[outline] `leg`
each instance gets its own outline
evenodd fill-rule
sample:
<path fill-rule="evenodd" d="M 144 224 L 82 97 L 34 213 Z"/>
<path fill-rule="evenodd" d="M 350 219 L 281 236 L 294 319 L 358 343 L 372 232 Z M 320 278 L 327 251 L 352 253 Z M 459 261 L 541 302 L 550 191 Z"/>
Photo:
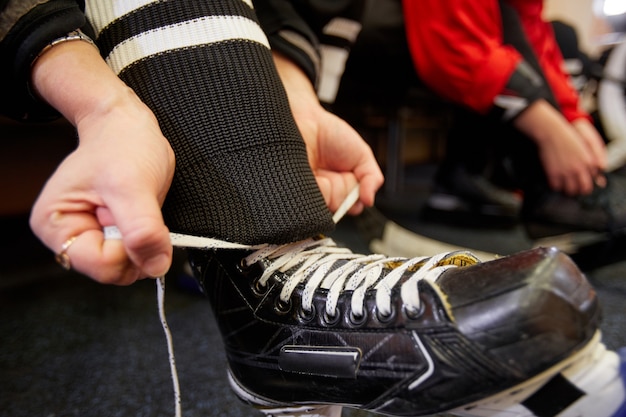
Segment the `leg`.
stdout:
<path fill-rule="evenodd" d="M 270 51 L 253 11 L 244 1 L 197 2 L 193 8 L 185 8 L 174 2 L 155 2 L 121 16 L 109 3 L 91 2 L 87 8 L 88 17 L 99 32 L 98 43 L 107 60 L 120 76 L 156 114 L 164 134 L 170 140 L 177 159 L 175 178 L 163 210 L 168 227 L 173 231 L 214 237 L 245 243 L 288 242 L 331 230 L 333 226 L 330 215 L 310 170 L 304 144 L 292 118 L 281 82 L 274 68 Z"/>

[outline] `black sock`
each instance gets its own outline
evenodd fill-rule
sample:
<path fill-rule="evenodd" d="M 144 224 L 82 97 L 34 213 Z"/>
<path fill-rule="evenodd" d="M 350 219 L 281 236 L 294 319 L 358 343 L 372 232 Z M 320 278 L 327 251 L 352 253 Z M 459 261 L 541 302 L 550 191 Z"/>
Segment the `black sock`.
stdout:
<path fill-rule="evenodd" d="M 207 236 L 243 243 L 284 243 L 331 231 L 334 224 L 308 164 L 305 146 L 291 114 L 282 84 L 273 65 L 272 57 L 253 10 L 242 1 L 221 0 L 209 2 L 154 2 L 126 14 L 108 17 L 110 6 L 98 4 L 103 10 L 87 9 L 88 17 L 99 33 L 98 44 L 111 66 L 154 112 L 176 155 L 177 163 L 174 180 L 163 208 L 166 223 L 171 231 Z M 144 42 L 149 48 L 163 48 L 157 51 L 129 47 Z M 173 50 L 162 47 L 174 41 Z"/>

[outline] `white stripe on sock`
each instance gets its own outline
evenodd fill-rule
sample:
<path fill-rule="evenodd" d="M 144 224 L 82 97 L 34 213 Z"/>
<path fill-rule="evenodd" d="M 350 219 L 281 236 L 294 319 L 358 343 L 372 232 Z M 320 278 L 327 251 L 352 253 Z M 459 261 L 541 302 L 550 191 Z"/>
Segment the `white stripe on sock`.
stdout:
<path fill-rule="evenodd" d="M 229 40 L 242 40 L 255 42 L 263 45 L 269 49 L 269 43 L 263 31 L 256 22 L 243 17 L 219 16 L 191 20 L 174 25 L 166 26 L 153 31 L 143 33 L 116 46 L 106 58 L 107 63 L 117 75 L 125 68 L 138 60 L 161 53 L 178 49 L 214 43 Z"/>
<path fill-rule="evenodd" d="M 158 2 L 158 0 L 129 0 L 107 1 L 96 0 L 94 1 L 86 1 L 85 13 L 90 23 L 96 32 L 99 33 L 114 21 L 142 7 Z M 251 0 L 241 0 L 252 9 L 253 7 Z"/>
<path fill-rule="evenodd" d="M 101 31 L 115 20 L 120 18 L 142 7 L 158 2 L 158 0 L 135 0 L 113 1 L 104 1 L 96 0 L 94 1 L 86 1 L 85 10 L 85 14 L 96 33 L 100 33 Z"/>

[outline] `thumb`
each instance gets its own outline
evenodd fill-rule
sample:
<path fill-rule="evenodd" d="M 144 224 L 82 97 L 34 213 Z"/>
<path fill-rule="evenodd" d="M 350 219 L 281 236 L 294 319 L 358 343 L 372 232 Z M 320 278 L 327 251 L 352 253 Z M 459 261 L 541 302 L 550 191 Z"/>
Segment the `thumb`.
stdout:
<path fill-rule="evenodd" d="M 117 225 L 127 255 L 133 264 L 137 266 L 145 276 L 156 277 L 162 276 L 170 269 L 173 251 L 168 230 L 164 223 L 159 203 L 155 197 L 144 194 L 136 194 L 131 198 L 122 198 L 118 204 L 111 205 L 107 208 L 101 208 L 97 213 L 102 225 Z"/>

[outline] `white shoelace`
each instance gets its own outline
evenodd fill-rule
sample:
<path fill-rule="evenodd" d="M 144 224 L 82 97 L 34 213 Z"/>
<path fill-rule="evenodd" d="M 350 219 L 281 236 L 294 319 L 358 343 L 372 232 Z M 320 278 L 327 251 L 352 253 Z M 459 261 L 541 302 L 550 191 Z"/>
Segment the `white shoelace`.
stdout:
<path fill-rule="evenodd" d="M 417 282 L 424 279 L 433 281 L 447 269 L 463 264 L 475 263 L 479 260 L 468 252 L 454 252 L 442 253 L 432 257 L 418 257 L 410 259 L 399 257 L 391 258 L 381 254 L 367 255 L 355 254 L 349 249 L 336 246 L 332 239 L 326 238 L 318 240 L 312 239 L 280 246 L 270 244 L 260 248 L 245 258 L 245 265 L 252 265 L 264 259 L 271 260 L 271 265 L 267 266 L 258 281 L 258 286 L 264 288 L 271 277 L 276 271 L 284 272 L 289 271 L 288 277 L 283 284 L 279 299 L 283 303 L 288 304 L 293 292 L 300 283 L 305 282 L 302 298 L 302 308 L 309 314 L 313 307 L 313 296 L 318 288 L 327 290 L 325 313 L 327 317 L 334 317 L 340 295 L 346 291 L 352 291 L 351 306 L 352 314 L 356 317 L 362 317 L 366 291 L 373 287 L 376 291 L 376 306 L 382 316 L 389 316 L 391 312 L 391 291 L 408 270 L 413 274 L 401 285 L 401 295 L 404 307 L 410 314 L 420 310 L 420 302 Z M 388 274 L 380 278 L 384 268 L 393 269 Z"/>
<path fill-rule="evenodd" d="M 173 386 L 175 407 L 175 417 L 181 417 L 182 413 L 181 398 L 181 394 L 174 352 L 172 335 L 166 320 L 164 297 L 165 295 L 165 277 L 160 277 L 156 280 L 157 290 L 157 302 L 160 321 L 165 334 L 168 351 L 168 355 Z"/>
<path fill-rule="evenodd" d="M 174 233 L 169 233 L 172 245 L 178 247 L 202 249 L 241 249 L 254 251 L 244 259 L 247 265 L 252 265 L 263 259 L 272 260 L 257 282 L 260 287 L 266 286 L 272 275 L 277 271 L 285 272 L 294 269 L 284 283 L 280 295 L 280 301 L 288 305 L 291 295 L 301 282 L 306 282 L 302 296 L 302 308 L 307 314 L 313 310 L 313 297 L 317 289 L 327 289 L 325 317 L 334 318 L 340 295 L 346 291 L 352 291 L 351 310 L 355 318 L 363 317 L 365 298 L 368 289 L 373 287 L 376 292 L 376 306 L 382 317 L 392 314 L 391 299 L 392 290 L 407 271 L 413 273 L 401 286 L 401 298 L 408 314 L 415 314 L 421 309 L 417 281 L 424 280 L 435 281 L 445 270 L 457 266 L 480 262 L 475 256 L 465 251 L 443 253 L 430 257 L 426 256 L 409 259 L 402 257 L 388 257 L 379 254 L 369 255 L 354 254 L 350 249 L 337 246 L 331 238 L 313 239 L 282 245 L 265 244 L 252 246 L 228 242 L 210 238 Z M 181 417 L 181 395 L 171 333 L 166 320 L 164 303 L 165 277 L 160 277 L 156 280 L 158 310 L 167 343 L 175 401 L 175 417 Z M 332 218 L 337 223 L 358 199 L 359 189 L 357 185 Z M 104 228 L 105 239 L 121 239 L 121 233 L 113 226 Z M 384 268 L 392 270 L 381 278 Z"/>

